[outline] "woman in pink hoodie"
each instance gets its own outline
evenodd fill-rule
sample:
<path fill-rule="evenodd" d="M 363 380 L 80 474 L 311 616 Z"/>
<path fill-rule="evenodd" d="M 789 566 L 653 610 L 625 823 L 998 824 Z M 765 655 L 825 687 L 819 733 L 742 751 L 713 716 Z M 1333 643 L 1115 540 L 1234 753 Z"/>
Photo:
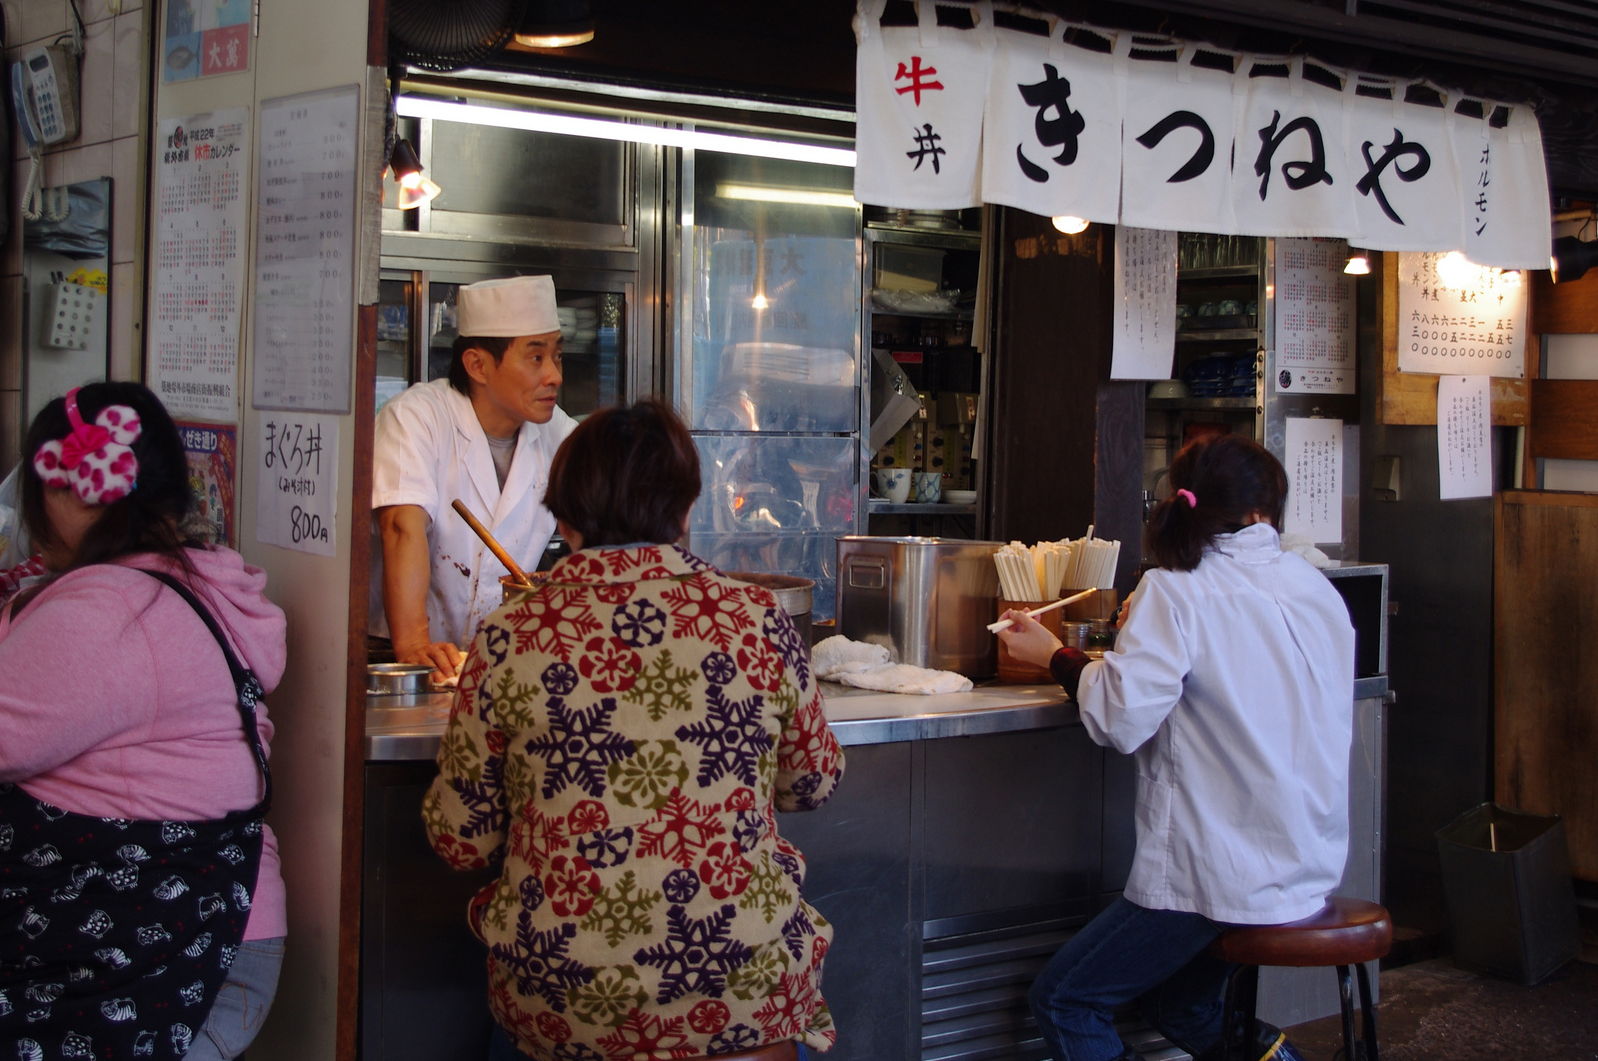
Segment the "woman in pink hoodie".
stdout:
<path fill-rule="evenodd" d="M 179 528 L 193 503 L 180 433 L 154 394 L 135 383 L 87 385 L 44 407 L 30 429 L 23 456 L 21 489 L 24 523 L 54 577 L 0 609 L 0 1055 L 14 1056 L 234 1058 L 253 1040 L 275 993 L 286 931 L 285 896 L 274 837 L 262 819 L 272 791 L 265 753 L 274 729 L 257 699 L 281 679 L 286 655 L 284 614 L 264 597 L 265 575 L 230 550 L 185 540 Z"/>

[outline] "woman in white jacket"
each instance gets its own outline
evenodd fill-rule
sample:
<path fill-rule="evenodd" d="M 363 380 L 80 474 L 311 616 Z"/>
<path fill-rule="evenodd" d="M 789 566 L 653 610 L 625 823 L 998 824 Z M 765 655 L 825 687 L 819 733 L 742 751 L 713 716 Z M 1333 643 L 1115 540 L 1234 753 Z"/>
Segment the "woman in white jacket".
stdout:
<path fill-rule="evenodd" d="M 1288 923 L 1317 913 L 1341 880 L 1347 849 L 1347 796 L 1354 672 L 1354 633 L 1344 602 L 1322 574 L 1278 543 L 1288 484 L 1280 462 L 1251 440 L 1229 436 L 1186 446 L 1170 467 L 1173 495 L 1154 509 L 1144 545 L 1154 564 L 1125 608 L 1115 649 L 1096 662 L 1061 644 L 1037 622 L 1010 611 L 1017 625 L 1002 633 L 1011 655 L 1045 666 L 1078 701 L 1082 723 L 1096 742 L 1133 755 L 1137 770 L 1135 861 L 1122 896 L 1061 948 L 1030 991 L 1031 1008 L 1057 1061 L 1111 1061 L 1136 1057 L 1113 1030 L 1112 1013 L 1134 999 L 1155 1028 L 1196 1057 L 1219 1048 L 1226 965 L 1206 954 L 1208 946 L 1228 925 Z M 1273 1028 L 1264 1048 L 1289 1061 L 1299 1055 Z"/>

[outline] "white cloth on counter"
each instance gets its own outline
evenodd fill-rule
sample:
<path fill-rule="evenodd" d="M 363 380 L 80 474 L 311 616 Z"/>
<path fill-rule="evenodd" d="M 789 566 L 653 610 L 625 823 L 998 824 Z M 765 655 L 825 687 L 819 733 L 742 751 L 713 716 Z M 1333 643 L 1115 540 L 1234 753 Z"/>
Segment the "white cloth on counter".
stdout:
<path fill-rule="evenodd" d="M 1318 569 L 1326 569 L 1338 566 L 1338 562 L 1333 560 L 1315 545 L 1312 539 L 1306 535 L 1285 533 L 1280 536 L 1281 547 L 1284 551 L 1299 555 Z"/>
<path fill-rule="evenodd" d="M 1277 532 L 1261 522 L 1218 538 L 1194 571 L 1153 570 L 1144 575 L 1114 649 L 1082 670 L 1077 692 L 1081 720 L 1094 741 L 1134 755 L 1136 853 L 1124 895 L 1145 908 L 1199 913 L 1217 922 L 1250 924 L 1284 923 L 1315 914 L 1342 879 L 1348 844 L 1348 783 L 1353 714 L 1355 636 L 1346 605 L 1329 581 L 1301 558 L 1281 550 Z"/>
<path fill-rule="evenodd" d="M 974 686 L 970 679 L 957 673 L 891 663 L 889 649 L 882 646 L 853 641 L 841 635 L 834 635 L 816 644 L 812 650 L 812 668 L 819 678 L 873 691 L 926 695 L 969 691 Z"/>

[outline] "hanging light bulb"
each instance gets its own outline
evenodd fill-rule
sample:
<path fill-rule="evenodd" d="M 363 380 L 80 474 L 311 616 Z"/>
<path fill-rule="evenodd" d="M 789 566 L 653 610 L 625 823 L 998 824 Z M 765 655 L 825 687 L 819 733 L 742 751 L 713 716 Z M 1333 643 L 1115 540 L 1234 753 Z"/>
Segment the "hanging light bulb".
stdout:
<path fill-rule="evenodd" d="M 1072 235 L 1084 232 L 1090 223 L 1082 218 L 1070 215 L 1059 215 L 1052 218 L 1052 224 L 1059 231 L 1065 234 Z"/>
<path fill-rule="evenodd" d="M 413 209 L 441 194 L 441 187 L 424 176 L 422 166 L 414 148 L 408 140 L 402 139 L 396 142 L 391 152 L 390 165 L 395 181 L 399 187 L 399 208 L 403 210 Z"/>
<path fill-rule="evenodd" d="M 1371 271 L 1368 252 L 1351 248 L 1352 252 L 1345 265 L 1344 273 L 1351 275 L 1369 275 Z"/>
<path fill-rule="evenodd" d="M 594 40 L 595 24 L 588 0 L 532 0 L 515 34 L 515 41 L 524 47 L 537 48 L 560 48 L 576 46 Z"/>
<path fill-rule="evenodd" d="M 1550 258 L 1550 267 L 1553 283 L 1561 283 L 1573 281 L 1583 277 L 1593 265 L 1598 264 L 1598 243 L 1586 242 L 1574 236 L 1563 236 L 1553 241 L 1553 252 Z"/>

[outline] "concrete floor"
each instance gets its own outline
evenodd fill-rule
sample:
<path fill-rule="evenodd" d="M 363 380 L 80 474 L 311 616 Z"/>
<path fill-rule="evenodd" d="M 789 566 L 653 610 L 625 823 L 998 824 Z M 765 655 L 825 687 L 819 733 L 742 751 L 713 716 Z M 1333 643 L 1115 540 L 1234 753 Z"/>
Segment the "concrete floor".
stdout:
<path fill-rule="evenodd" d="M 1382 971 L 1378 1024 L 1381 1061 L 1573 1061 L 1598 1058 L 1598 963 L 1598 952 L 1589 947 L 1581 960 L 1571 962 L 1537 985 L 1527 986 L 1482 977 L 1460 970 L 1446 957 Z M 1289 1028 L 1289 1036 L 1308 1061 L 1328 1061 L 1342 1045 L 1340 1017 L 1334 1016 Z"/>

